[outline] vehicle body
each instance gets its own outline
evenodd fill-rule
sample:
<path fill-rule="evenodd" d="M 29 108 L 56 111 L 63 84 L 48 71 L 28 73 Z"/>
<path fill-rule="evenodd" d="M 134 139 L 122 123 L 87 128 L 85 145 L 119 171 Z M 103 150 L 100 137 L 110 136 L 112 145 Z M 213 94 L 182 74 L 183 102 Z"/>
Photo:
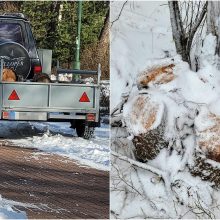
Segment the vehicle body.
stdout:
<path fill-rule="evenodd" d="M 2 79 L 3 68 L 7 67 L 8 62 L 11 66 L 12 61 L 5 60 L 5 56 L 0 55 L 0 115 L 2 120 L 43 121 L 70 122 L 72 128 L 76 128 L 77 134 L 81 137 L 90 138 L 94 130 L 94 127 L 100 126 L 99 110 L 100 92 L 100 81 L 101 71 L 99 66 L 98 71 L 77 70 L 57 69 L 57 77 L 55 81 L 50 83 L 41 83 L 32 81 L 33 75 L 39 73 L 33 73 L 34 69 L 31 70 L 27 78 L 21 81 L 11 82 L 3 82 Z M 9 41 L 5 40 L 0 46 L 9 51 L 7 55 L 15 54 L 16 50 L 19 52 L 25 53 L 26 47 L 29 48 L 28 52 L 31 62 L 31 68 L 36 65 L 40 65 L 40 62 L 32 36 L 31 38 L 26 37 L 32 42 L 30 47 L 25 42 L 22 46 L 17 42 Z M 97 77 L 96 83 L 85 83 L 73 81 L 69 82 L 59 82 L 59 75 L 67 73 L 71 74 L 95 76 Z M 22 22 L 18 24 L 24 27 L 27 35 L 31 35 L 29 23 L 22 18 L 13 17 L 9 16 L 0 16 L 0 31 L 1 29 L 1 21 L 5 24 L 8 22 Z M 25 64 L 22 62 L 20 73 L 22 76 L 22 68 L 25 68 Z M 0 40 L 1 38 L 1 30 L 0 32 Z M 14 58 L 10 58 L 6 58 L 13 60 Z"/>
<path fill-rule="evenodd" d="M 36 46 L 35 40 L 32 33 L 30 23 L 22 14 L 19 15 L 15 13 L 16 14 L 10 14 L 0 15 L 0 43 L 10 42 L 14 42 L 19 44 L 23 46 L 27 51 L 29 56 L 30 62 L 30 71 L 27 78 L 32 79 L 35 73 L 40 73 L 42 68 L 41 69 L 41 65 Z"/>

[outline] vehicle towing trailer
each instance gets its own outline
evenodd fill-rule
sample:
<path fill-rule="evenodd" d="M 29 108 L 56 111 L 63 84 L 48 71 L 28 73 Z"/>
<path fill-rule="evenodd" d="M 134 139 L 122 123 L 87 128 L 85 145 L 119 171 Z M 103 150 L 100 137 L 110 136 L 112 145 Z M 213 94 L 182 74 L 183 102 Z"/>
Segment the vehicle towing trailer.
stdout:
<path fill-rule="evenodd" d="M 75 127 L 79 136 L 84 136 L 85 130 L 94 127 L 99 126 L 100 122 L 99 112 L 100 90 L 100 77 L 101 75 L 100 64 L 97 71 L 77 70 L 57 69 L 57 81 L 50 83 L 41 83 L 28 81 L 24 82 L 2 82 L 3 67 L 4 63 L 2 58 L 1 60 L 0 73 L 0 111 L 2 120 L 43 121 L 69 121 L 73 129 Z M 59 75 L 64 73 L 82 75 L 97 75 L 97 83 L 81 84 L 74 82 L 68 83 L 70 82 L 61 83 L 58 81 Z"/>

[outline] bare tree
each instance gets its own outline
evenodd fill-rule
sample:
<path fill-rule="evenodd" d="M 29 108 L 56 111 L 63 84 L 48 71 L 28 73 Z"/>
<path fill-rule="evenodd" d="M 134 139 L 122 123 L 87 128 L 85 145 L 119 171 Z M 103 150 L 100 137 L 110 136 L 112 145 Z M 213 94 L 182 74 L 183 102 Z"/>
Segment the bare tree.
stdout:
<path fill-rule="evenodd" d="M 216 46 L 216 53 L 219 57 L 220 55 L 220 19 L 220 2 L 216 1 L 210 1 L 208 2 L 207 13 L 207 31 L 208 35 L 210 33 L 215 36 L 217 37 Z"/>
<path fill-rule="evenodd" d="M 190 52 L 195 34 L 205 17 L 207 10 L 207 3 L 206 1 L 203 5 L 200 3 L 195 3 L 191 2 L 183 3 L 181 4 L 187 4 L 185 8 L 177 1 L 169 1 L 170 17 L 173 35 L 174 42 L 176 47 L 177 53 L 181 55 L 183 60 L 187 62 L 191 65 L 190 54 Z M 184 18 L 183 19 L 183 14 L 184 14 Z M 183 13 L 183 9 L 184 11 L 185 13 Z"/>

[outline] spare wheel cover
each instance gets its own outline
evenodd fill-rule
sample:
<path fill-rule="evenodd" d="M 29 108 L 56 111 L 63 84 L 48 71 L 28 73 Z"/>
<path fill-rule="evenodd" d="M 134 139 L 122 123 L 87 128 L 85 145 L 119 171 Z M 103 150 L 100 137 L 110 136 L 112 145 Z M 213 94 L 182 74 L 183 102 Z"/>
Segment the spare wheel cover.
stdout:
<path fill-rule="evenodd" d="M 24 79 L 26 79 L 28 76 L 30 72 L 31 67 L 31 63 L 29 55 L 26 49 L 21 45 L 17 43 L 13 42 L 7 42 L 5 43 L 1 43 L 0 46 L 0 59 L 1 57 L 4 61 L 4 68 L 10 68 L 14 70 L 19 78 Z"/>

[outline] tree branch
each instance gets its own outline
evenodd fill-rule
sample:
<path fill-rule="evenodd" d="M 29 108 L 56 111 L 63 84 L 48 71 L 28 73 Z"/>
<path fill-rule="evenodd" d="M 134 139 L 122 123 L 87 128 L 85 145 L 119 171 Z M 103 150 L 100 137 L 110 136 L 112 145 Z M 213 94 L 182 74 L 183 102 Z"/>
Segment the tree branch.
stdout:
<path fill-rule="evenodd" d="M 126 0 L 123 4 L 118 16 L 115 20 L 111 22 L 111 27 L 112 27 L 114 23 L 118 20 L 119 20 L 120 17 L 125 6 L 128 1 L 129 0 Z"/>
<path fill-rule="evenodd" d="M 191 29 L 191 30 L 190 34 L 188 38 L 187 48 L 188 52 L 191 48 L 192 42 L 195 34 L 197 30 L 205 16 L 207 11 L 207 3 L 208 5 L 207 1 L 203 7 L 202 11 L 198 19 L 194 24 Z"/>
<path fill-rule="evenodd" d="M 168 173 L 165 172 L 159 169 L 149 165 L 148 164 L 139 162 L 122 155 L 118 154 L 117 152 L 111 151 L 111 154 L 121 160 L 131 164 L 132 165 L 141 169 L 147 170 L 157 175 L 162 178 L 163 181 L 168 195 L 171 195 L 171 186 Z"/>

